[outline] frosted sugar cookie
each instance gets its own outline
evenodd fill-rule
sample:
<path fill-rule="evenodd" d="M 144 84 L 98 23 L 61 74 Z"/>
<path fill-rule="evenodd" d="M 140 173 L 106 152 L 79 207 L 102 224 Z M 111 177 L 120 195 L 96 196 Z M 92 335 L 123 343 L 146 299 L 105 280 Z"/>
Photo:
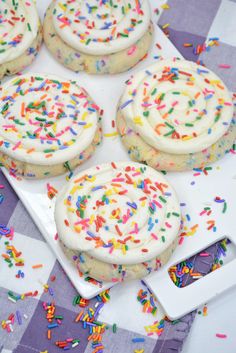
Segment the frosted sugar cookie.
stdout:
<path fill-rule="evenodd" d="M 10 172 L 30 178 L 40 178 L 62 174 L 74 168 L 90 157 L 101 138 L 101 131 L 100 122 L 102 113 L 84 89 L 75 82 L 64 80 L 55 76 L 28 74 L 10 80 L 3 85 L 0 90 L 0 161 Z"/>
<path fill-rule="evenodd" d="M 121 138 L 132 159 L 145 163 L 156 169 L 171 171 L 180 171 L 204 166 L 221 158 L 231 147 L 236 136 L 236 127 L 233 115 L 233 105 L 230 93 L 220 78 L 208 69 L 191 62 L 183 60 L 163 60 L 137 73 L 129 80 L 119 103 L 117 115 L 117 123 Z"/>
<path fill-rule="evenodd" d="M 19 0 L 15 1 L 9 0 L 2 0 L 0 3 L 0 79 L 5 75 L 12 75 L 22 70 L 31 64 L 38 52 L 42 41 L 42 29 L 35 4 L 34 4 L 33 0 Z"/>
<path fill-rule="evenodd" d="M 148 0 L 132 0 L 110 1 L 91 0 L 87 1 L 77 0 L 72 1 L 66 0 L 54 0 L 49 7 L 46 13 L 44 24 L 44 40 L 49 50 L 58 61 L 68 68 L 74 71 L 85 71 L 89 73 L 100 74 L 109 73 L 111 74 L 125 71 L 132 67 L 136 64 L 146 55 L 151 44 L 153 28 Z"/>
<path fill-rule="evenodd" d="M 84 171 L 75 176 L 63 189 L 56 200 L 55 218 L 58 234 L 61 241 L 65 246 L 66 251 L 74 251 L 78 257 L 77 264 L 79 270 L 83 273 L 99 280 L 108 281 L 119 281 L 142 277 L 157 269 L 168 261 L 177 244 L 177 238 L 180 225 L 180 207 L 175 192 L 162 174 L 147 166 L 132 162 L 114 162 L 110 164 L 103 164 Z"/>

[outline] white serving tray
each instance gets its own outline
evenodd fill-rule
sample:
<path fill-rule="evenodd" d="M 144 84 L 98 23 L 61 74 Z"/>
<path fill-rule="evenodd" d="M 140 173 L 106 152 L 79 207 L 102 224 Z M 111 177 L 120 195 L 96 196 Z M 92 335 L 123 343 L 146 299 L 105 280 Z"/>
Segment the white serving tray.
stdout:
<path fill-rule="evenodd" d="M 189 286 L 181 289 L 177 288 L 169 278 L 167 270 L 169 266 L 189 257 L 193 254 L 218 240 L 226 235 L 236 243 L 233 231 L 235 227 L 234 219 L 236 212 L 236 189 L 233 168 L 235 164 L 234 156 L 228 156 L 217 164 L 221 169 L 214 168 L 207 177 L 202 175 L 194 178 L 192 172 L 180 173 L 170 173 L 166 176 L 175 188 L 181 202 L 185 202 L 187 206 L 183 209 L 183 213 L 189 214 L 193 219 L 189 222 L 192 226 L 196 223 L 200 224 L 199 231 L 192 237 L 186 238 L 183 244 L 178 247 L 168 264 L 160 271 L 147 277 L 145 281 L 154 292 L 170 318 L 174 319 L 185 314 L 236 283 L 236 279 L 232 275 L 232 268 L 236 265 L 235 261 Z M 111 76 L 105 75 L 101 76 L 89 75 L 82 73 L 76 74 L 64 68 L 52 58 L 44 46 L 37 59 L 27 71 L 30 72 L 57 74 L 66 78 L 77 80 L 80 85 L 84 86 L 99 106 L 104 109 L 103 128 L 105 134 L 113 133 L 112 120 L 115 120 L 117 103 L 124 87 L 124 83 L 132 73 L 136 72 L 154 62 L 157 56 L 172 57 L 176 56 L 181 57 L 176 49 L 157 26 L 155 26 L 155 37 L 152 49 L 147 59 L 128 72 Z M 75 287 L 82 296 L 89 299 L 114 284 L 108 283 L 100 287 L 89 283 L 80 278 L 75 267 L 63 253 L 55 239 L 56 229 L 53 217 L 54 203 L 48 198 L 46 185 L 48 182 L 59 191 L 66 180 L 65 176 L 39 181 L 16 180 L 4 170 L 6 176 L 32 217 Z M 81 166 L 78 170 L 83 170 L 99 163 L 122 160 L 129 160 L 128 156 L 118 137 L 105 137 L 101 146 L 97 148 L 96 152 L 92 158 Z M 218 232 L 206 231 L 205 218 L 199 216 L 199 212 L 210 202 L 216 209 L 214 219 L 217 219 Z M 219 205 L 214 205 L 213 198 L 218 195 L 224 197 L 228 203 L 228 212 L 222 216 Z M 41 17 L 51 0 L 42 0 L 38 5 Z M 154 0 L 150 2 L 153 9 L 157 6 Z M 190 184 L 193 179 L 196 183 L 195 187 Z M 154 14 L 153 18 L 154 24 L 157 20 Z M 162 50 L 157 48 L 156 43 L 160 45 Z"/>
<path fill-rule="evenodd" d="M 115 120 L 117 104 L 124 88 L 124 84 L 131 74 L 150 64 L 154 61 L 153 57 L 161 55 L 173 57 L 179 54 L 174 47 L 167 39 L 159 28 L 156 25 L 155 32 L 155 38 L 153 41 L 153 47 L 149 55 L 148 59 L 138 65 L 130 71 L 122 74 L 110 76 L 111 75 L 88 75 L 82 72 L 77 74 L 65 68 L 54 60 L 44 45 L 34 63 L 24 71 L 29 72 L 46 73 L 55 74 L 66 78 L 75 80 L 88 91 L 98 105 L 104 110 L 103 127 L 104 133 L 114 133 L 115 129 L 112 126 L 112 120 Z M 82 296 L 89 299 L 104 290 L 112 286 L 112 283 L 107 283 L 101 286 L 96 285 L 86 282 L 83 278 L 79 277 L 78 272 L 75 266 L 64 254 L 57 240 L 55 240 L 56 228 L 53 215 L 54 211 L 54 201 L 49 200 L 47 193 L 47 189 L 46 184 L 49 183 L 59 191 L 66 180 L 66 176 L 37 181 L 21 180 L 20 181 L 10 176 L 7 171 L 3 169 L 5 175 L 23 203 L 44 237 L 52 249 L 60 263 L 75 287 Z M 96 152 L 92 158 L 81 166 L 78 170 L 83 170 L 96 164 L 107 162 L 114 160 L 129 160 L 128 154 L 124 149 L 118 136 L 114 137 L 105 137 L 101 146 L 97 148 Z M 42 0 L 37 5 L 42 20 L 45 11 L 51 0 Z M 162 53 L 154 44 L 158 42 L 163 49 Z M 154 14 L 153 21 L 157 20 Z M 153 0 L 153 10 L 155 5 Z M 6 77 L 3 81 L 7 81 Z"/>

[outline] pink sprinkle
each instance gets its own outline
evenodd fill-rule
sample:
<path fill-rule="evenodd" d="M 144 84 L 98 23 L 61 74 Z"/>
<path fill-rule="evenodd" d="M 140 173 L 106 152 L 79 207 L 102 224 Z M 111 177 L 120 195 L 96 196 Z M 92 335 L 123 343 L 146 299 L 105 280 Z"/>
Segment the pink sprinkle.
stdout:
<path fill-rule="evenodd" d="M 166 105 L 164 104 L 162 105 L 157 107 L 157 108 L 155 109 L 160 110 L 166 107 Z"/>
<path fill-rule="evenodd" d="M 136 50 L 137 49 L 136 45 L 134 45 L 128 50 L 127 54 L 130 55 L 132 55 Z"/>
<path fill-rule="evenodd" d="M 179 245 L 183 245 L 182 244 L 184 240 L 184 237 L 182 237 L 184 236 L 180 237 L 179 241 Z"/>
<path fill-rule="evenodd" d="M 4 185 L 1 185 L 0 183 L 0 189 L 4 189 Z"/>
<path fill-rule="evenodd" d="M 122 182 L 126 179 L 122 178 L 116 178 L 112 179 L 112 182 Z"/>
<path fill-rule="evenodd" d="M 225 338 L 227 338 L 227 335 L 225 334 L 216 333 L 216 337 L 224 339 Z"/>
<path fill-rule="evenodd" d="M 153 200 L 153 202 L 157 207 L 162 208 L 162 205 L 158 202 L 155 200 Z"/>
<path fill-rule="evenodd" d="M 208 257 L 209 255 L 209 253 L 200 253 L 199 255 L 202 257 Z"/>
<path fill-rule="evenodd" d="M 224 64 L 220 64 L 219 66 L 218 64 L 219 68 L 221 68 L 227 69 L 231 68 L 231 65 Z"/>
<path fill-rule="evenodd" d="M 151 233 L 151 236 L 156 240 L 158 240 L 158 237 L 153 233 Z"/>
<path fill-rule="evenodd" d="M 57 232 L 54 238 L 54 240 L 58 240 L 58 234 Z"/>
<path fill-rule="evenodd" d="M 12 150 L 14 151 L 21 145 L 21 141 L 17 142 L 19 143 L 16 143 Z"/>
<path fill-rule="evenodd" d="M 168 228 L 172 228 L 172 225 L 167 222 L 165 222 L 166 227 Z"/>

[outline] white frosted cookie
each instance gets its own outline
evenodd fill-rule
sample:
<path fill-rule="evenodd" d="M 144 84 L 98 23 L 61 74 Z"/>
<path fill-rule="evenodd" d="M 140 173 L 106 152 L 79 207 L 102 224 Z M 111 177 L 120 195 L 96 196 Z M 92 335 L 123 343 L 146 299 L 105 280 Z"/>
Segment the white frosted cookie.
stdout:
<path fill-rule="evenodd" d="M 137 64 L 146 55 L 151 44 L 152 38 L 153 27 L 151 23 L 151 15 L 148 0 L 142 0 L 138 1 L 134 0 L 108 1 L 91 0 L 87 1 L 77 0 L 72 1 L 68 0 L 53 0 L 46 13 L 44 24 L 44 39 L 47 46 L 50 51 L 57 60 L 65 66 L 74 71 L 85 71 L 89 73 L 100 74 L 109 73 L 111 74 L 125 71 Z"/>
<path fill-rule="evenodd" d="M 34 4 L 33 0 L 19 0 L 15 1 L 9 0 L 0 1 L 0 79 L 5 75 L 12 75 L 22 70 L 31 64 L 38 52 L 42 41 L 42 29 L 35 4 Z"/>
<path fill-rule="evenodd" d="M 11 173 L 29 178 L 40 178 L 62 174 L 74 168 L 90 157 L 101 140 L 101 128 L 100 124 L 102 112 L 85 90 L 75 82 L 65 80 L 56 76 L 48 75 L 27 74 L 11 79 L 0 88 L 0 161 Z"/>
<path fill-rule="evenodd" d="M 157 269 L 168 261 L 177 244 L 177 240 L 180 223 L 180 207 L 175 192 L 162 174 L 147 166 L 132 162 L 115 162 L 94 167 L 78 174 L 66 185 L 57 198 L 55 210 L 55 219 L 59 238 L 66 248 L 66 252 L 71 251 L 76 252 L 78 257 L 77 264 L 79 270 L 83 273 L 99 280 L 116 282 L 128 279 L 140 278 Z"/>
<path fill-rule="evenodd" d="M 222 81 L 212 72 L 206 68 L 185 60 L 161 60 L 155 64 L 137 73 L 127 81 L 127 85 L 119 103 L 117 115 L 117 124 L 122 140 L 132 159 L 145 163 L 156 169 L 171 171 L 180 171 L 204 166 L 215 161 L 223 156 L 231 148 L 236 136 L 236 125 L 233 117 L 234 109 L 230 93 Z"/>

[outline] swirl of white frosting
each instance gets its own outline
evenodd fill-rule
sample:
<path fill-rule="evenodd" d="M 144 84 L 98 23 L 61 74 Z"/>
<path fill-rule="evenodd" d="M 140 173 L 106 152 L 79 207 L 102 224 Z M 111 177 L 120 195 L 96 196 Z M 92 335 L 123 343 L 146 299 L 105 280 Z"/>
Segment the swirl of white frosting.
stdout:
<path fill-rule="evenodd" d="M 189 61 L 181 60 L 160 60 L 159 62 L 136 74 L 128 81 L 119 108 L 129 127 L 141 136 L 145 142 L 158 150 L 169 153 L 176 154 L 182 154 L 199 152 L 209 147 L 225 134 L 229 127 L 233 116 L 233 104 L 228 90 L 222 81 L 212 72 L 208 69 Z"/>
<path fill-rule="evenodd" d="M 80 51 L 86 54 L 97 55 L 103 55 L 115 53 L 128 48 L 136 43 L 146 32 L 150 23 L 151 15 L 148 0 L 123 0 L 119 1 L 103 0 L 92 0 L 88 1 L 78 0 L 73 1 L 65 0 L 57 0 L 53 12 L 53 20 L 54 26 L 58 34 L 65 42 L 76 50 Z"/>
<path fill-rule="evenodd" d="M 59 237 L 68 248 L 80 251 L 86 251 L 90 255 L 104 262 L 115 264 L 137 264 L 154 258 L 162 253 L 177 237 L 180 224 L 180 207 L 175 192 L 162 175 L 150 167 L 132 162 L 118 162 L 94 167 L 79 174 L 67 184 L 57 198 L 55 213 L 55 218 Z"/>
<path fill-rule="evenodd" d="M 37 35 L 39 24 L 39 19 L 35 5 L 32 0 L 2 0 L 0 3 L 0 64 L 10 61 L 15 59 L 24 53 L 30 46 L 36 37 Z"/>
<path fill-rule="evenodd" d="M 94 138 L 98 125 L 100 111 L 98 107 L 83 89 L 78 86 L 76 82 L 69 81 L 50 75 L 32 75 L 28 74 L 11 79 L 3 85 L 0 94 L 0 150 L 11 157 L 24 162 L 41 165 L 57 164 L 72 160 L 86 149 L 90 145 Z"/>

